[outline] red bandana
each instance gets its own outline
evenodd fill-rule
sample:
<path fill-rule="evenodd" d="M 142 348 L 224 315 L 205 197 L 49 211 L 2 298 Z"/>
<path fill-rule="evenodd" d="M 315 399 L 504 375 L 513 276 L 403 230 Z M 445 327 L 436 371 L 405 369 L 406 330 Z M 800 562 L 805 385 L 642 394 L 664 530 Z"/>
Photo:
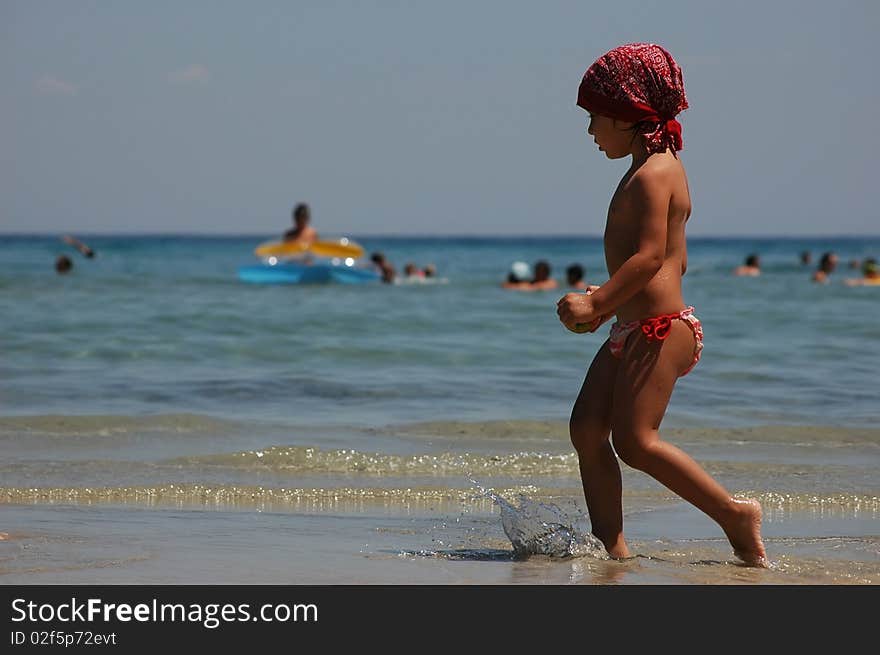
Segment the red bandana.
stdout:
<path fill-rule="evenodd" d="M 663 152 L 668 148 L 677 151 L 682 149 L 681 126 L 674 116 L 688 107 L 683 84 L 682 71 L 671 55 L 657 44 L 633 43 L 615 48 L 598 59 L 585 73 L 579 88 L 577 104 L 588 111 L 627 122 L 649 122 L 644 134 L 649 152 Z"/>

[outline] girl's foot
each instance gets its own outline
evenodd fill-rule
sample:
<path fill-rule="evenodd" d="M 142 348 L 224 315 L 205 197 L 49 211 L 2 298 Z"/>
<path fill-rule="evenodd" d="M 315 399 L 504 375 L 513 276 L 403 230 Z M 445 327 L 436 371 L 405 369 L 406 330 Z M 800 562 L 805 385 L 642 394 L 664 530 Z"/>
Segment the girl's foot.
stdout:
<path fill-rule="evenodd" d="M 762 509 L 758 501 L 751 499 L 740 500 L 732 499 L 735 514 L 725 527 L 725 531 L 734 550 L 734 554 L 748 566 L 767 568 L 768 564 L 766 553 L 761 536 Z"/>
<path fill-rule="evenodd" d="M 607 543 L 602 540 L 607 553 L 614 559 L 627 559 L 631 557 L 630 552 L 622 535 Z"/>

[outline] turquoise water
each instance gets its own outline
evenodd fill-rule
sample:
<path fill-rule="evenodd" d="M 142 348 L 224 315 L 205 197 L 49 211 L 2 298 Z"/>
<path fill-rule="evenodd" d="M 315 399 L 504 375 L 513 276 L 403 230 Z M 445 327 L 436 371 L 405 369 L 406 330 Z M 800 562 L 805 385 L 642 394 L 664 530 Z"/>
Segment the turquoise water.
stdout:
<path fill-rule="evenodd" d="M 3 238 L 0 242 L 0 315 L 2 319 L 2 414 L 111 414 L 196 413 L 228 418 L 292 419 L 305 424 L 346 423 L 380 425 L 401 420 L 555 418 L 566 416 L 589 362 L 608 330 L 580 337 L 566 332 L 556 320 L 555 303 L 562 292 L 523 294 L 502 291 L 498 285 L 514 260 L 548 259 L 560 281 L 568 263 L 582 262 L 592 283 L 605 281 L 600 241 L 595 239 L 359 239 L 368 251 L 383 250 L 401 271 L 405 262 L 434 263 L 448 285 L 259 287 L 238 282 L 236 268 L 252 262 L 251 251 L 262 238 L 98 237 L 86 239 L 99 255 L 88 261 L 54 238 Z M 666 422 L 670 425 L 822 424 L 868 426 L 880 423 L 877 376 L 880 366 L 880 289 L 843 286 L 848 259 L 880 254 L 880 238 L 807 240 L 691 240 L 685 294 L 704 324 L 707 348 L 696 372 L 680 381 Z M 801 250 L 838 252 L 842 261 L 830 285 L 815 285 L 797 259 Z M 729 273 L 749 252 L 761 253 L 765 274 L 758 278 L 734 278 Z M 53 257 L 68 250 L 76 266 L 68 277 L 54 274 Z"/>
<path fill-rule="evenodd" d="M 729 548 L 717 525 L 643 474 L 623 466 L 625 529 L 638 559 L 620 564 L 588 550 L 564 561 L 544 554 L 590 541 L 577 464 L 567 433 L 568 415 L 590 361 L 608 332 L 576 336 L 559 325 L 554 306 L 564 290 L 524 294 L 500 289 L 512 261 L 547 259 L 560 282 L 567 264 L 582 263 L 592 284 L 605 281 L 600 239 L 356 238 L 368 252 L 382 250 L 401 272 L 405 263 L 435 264 L 442 284 L 258 286 L 238 281 L 237 267 L 254 263 L 251 252 L 266 236 L 225 238 L 85 237 L 98 255 L 89 261 L 53 237 L 0 237 L 0 582 L 427 583 L 880 583 L 880 398 L 876 383 L 880 362 L 880 287 L 846 287 L 849 259 L 880 255 L 880 239 L 691 239 L 684 295 L 704 324 L 706 345 L 700 365 L 678 383 L 663 426 L 665 438 L 683 447 L 733 494 L 758 498 L 765 510 L 764 536 L 774 568 L 764 573 L 731 567 Z M 835 250 L 841 262 L 828 285 L 813 284 L 798 255 Z M 758 278 L 734 278 L 730 272 L 752 251 L 761 254 L 764 273 Z M 61 252 L 73 257 L 74 271 L 59 277 L 52 266 Z M 524 546 L 537 557 L 516 558 Z"/>

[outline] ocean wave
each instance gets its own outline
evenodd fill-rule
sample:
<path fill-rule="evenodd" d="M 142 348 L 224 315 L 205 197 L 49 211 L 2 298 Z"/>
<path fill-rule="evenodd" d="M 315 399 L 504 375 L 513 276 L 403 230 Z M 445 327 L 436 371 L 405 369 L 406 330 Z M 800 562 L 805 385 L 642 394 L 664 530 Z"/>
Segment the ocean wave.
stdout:
<path fill-rule="evenodd" d="M 131 433 L 179 433 L 251 434 L 263 427 L 289 432 L 305 426 L 276 417 L 271 421 L 237 420 L 204 414 L 179 412 L 158 414 L 81 414 L 14 415 L 0 416 L 0 437 L 33 434 L 49 436 L 113 435 Z M 517 419 L 513 420 L 466 421 L 460 420 L 391 423 L 383 426 L 366 427 L 336 424 L 309 425 L 309 430 L 330 429 L 422 441 L 440 440 L 456 443 L 484 444 L 494 448 L 500 442 L 542 444 L 542 448 L 564 452 L 573 452 L 569 441 L 567 421 L 551 420 Z M 836 448 L 856 445 L 880 449 L 880 429 L 868 427 L 849 427 L 830 425 L 803 425 L 771 424 L 736 427 L 670 427 L 662 429 L 663 438 L 674 443 L 718 445 L 779 444 Z M 333 395 L 341 392 L 337 384 L 315 384 L 308 390 L 311 395 Z"/>
<path fill-rule="evenodd" d="M 145 506 L 262 507 L 323 510 L 376 506 L 436 508 L 440 505 L 465 505 L 490 512 L 495 501 L 480 487 L 424 486 L 400 487 L 279 487 L 212 484 L 166 484 L 150 486 L 89 487 L 0 487 L 0 504 L 119 504 Z M 869 494 L 853 494 L 833 493 L 825 494 L 746 491 L 733 494 L 738 498 L 754 498 L 760 502 L 769 516 L 776 512 L 826 512 L 830 515 L 869 515 L 875 517 L 880 513 L 880 496 Z M 521 501 L 523 497 L 536 501 L 579 504 L 582 500 L 579 488 L 540 488 L 532 485 L 493 487 L 493 494 L 508 501 Z M 662 489 L 624 490 L 624 499 L 634 508 L 650 509 L 683 501 L 663 488 Z"/>
<path fill-rule="evenodd" d="M 491 420 L 489 421 L 430 421 L 406 423 L 390 425 L 383 428 L 373 428 L 373 432 L 400 435 L 435 437 L 448 437 L 466 439 L 493 439 L 544 438 L 557 440 L 561 437 L 567 441 L 568 435 L 568 422 L 553 420 Z"/>
<path fill-rule="evenodd" d="M 835 493 L 825 494 L 803 493 L 784 493 L 768 491 L 754 491 L 752 492 L 741 492 L 734 495 L 739 498 L 750 498 L 759 501 L 765 510 L 782 510 L 795 511 L 800 510 L 843 509 L 855 512 L 880 513 L 880 496 L 865 494 Z"/>
<path fill-rule="evenodd" d="M 431 453 L 408 455 L 397 455 L 360 452 L 348 449 L 322 450 L 316 447 L 274 446 L 263 449 L 233 453 L 176 458 L 162 463 L 170 465 L 193 467 L 227 467 L 297 473 L 355 473 L 377 475 L 462 475 L 474 473 L 497 475 L 577 475 L 577 457 L 575 453 L 557 454 L 527 452 L 488 455 L 465 453 Z"/>
<path fill-rule="evenodd" d="M 663 431 L 667 439 L 686 442 L 709 443 L 722 443 L 726 442 L 736 444 L 763 443 L 808 446 L 841 447 L 859 445 L 880 447 L 880 429 L 861 427 L 845 427 L 825 425 L 759 425 L 745 427 L 672 429 Z"/>
<path fill-rule="evenodd" d="M 687 443 L 728 443 L 737 444 L 760 443 L 773 443 L 812 446 L 848 446 L 857 444 L 880 447 L 880 429 L 873 428 L 826 425 L 804 425 L 771 424 L 737 427 L 669 427 L 662 430 L 663 437 L 669 441 Z M 543 440 L 568 444 L 568 422 L 556 420 L 495 420 L 470 422 L 460 421 L 431 421 L 392 425 L 374 431 L 391 434 L 469 440 L 475 439 L 496 440 L 500 439 L 517 440 Z"/>
<path fill-rule="evenodd" d="M 389 488 L 365 487 L 301 488 L 188 484 L 169 484 L 156 486 L 120 487 L 92 487 L 0 488 L 0 504 L 118 504 L 144 506 L 170 506 L 229 507 L 328 510 L 356 510 L 366 507 L 389 505 L 399 508 L 433 508 L 438 505 L 458 505 L 465 504 L 491 511 L 494 502 L 474 488 L 425 487 Z M 499 496 L 512 499 L 525 494 L 534 495 L 543 493 L 534 486 L 526 485 L 494 490 Z"/>
<path fill-rule="evenodd" d="M 47 436 L 109 436 L 133 433 L 224 433 L 244 430 L 244 425 L 236 422 L 203 415 L 183 413 L 137 416 L 121 415 L 36 415 L 0 417 L 0 436 L 11 436 L 23 434 Z"/>
<path fill-rule="evenodd" d="M 539 451 L 495 452 L 425 452 L 405 455 L 358 451 L 353 449 L 326 450 L 313 446 L 276 446 L 230 453 L 200 454 L 175 458 L 156 463 L 160 467 L 197 472 L 267 472 L 283 475 L 316 474 L 337 474 L 375 476 L 424 476 L 428 477 L 461 476 L 548 478 L 561 477 L 576 479 L 580 477 L 577 454 L 573 451 L 560 453 Z M 844 465 L 814 456 L 812 461 L 784 462 L 774 459 L 767 460 L 759 454 L 753 459 L 734 459 L 705 456 L 700 460 L 703 467 L 713 475 L 757 482 L 785 481 L 787 485 L 822 485 L 823 489 L 840 485 L 834 480 L 847 480 L 852 484 L 863 484 L 872 478 L 873 467 L 869 463 Z M 622 466 L 627 475 L 637 472 L 629 467 Z M 796 486 L 787 490 L 800 490 Z M 851 487 L 845 491 L 859 490 Z"/>

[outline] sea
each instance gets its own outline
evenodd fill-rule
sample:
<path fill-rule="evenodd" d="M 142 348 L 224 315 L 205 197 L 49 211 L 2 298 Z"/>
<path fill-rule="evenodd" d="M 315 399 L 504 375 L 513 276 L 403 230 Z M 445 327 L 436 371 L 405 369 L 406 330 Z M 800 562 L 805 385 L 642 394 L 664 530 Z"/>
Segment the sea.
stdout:
<path fill-rule="evenodd" d="M 757 498 L 762 505 L 769 569 L 740 567 L 717 524 L 644 474 L 623 465 L 625 529 L 633 558 L 611 560 L 591 535 L 567 420 L 585 374 L 609 327 L 582 336 L 566 331 L 555 316 L 567 266 L 578 262 L 592 285 L 607 281 L 601 239 L 578 237 L 402 237 L 349 235 L 369 253 L 383 252 L 401 273 L 407 263 L 437 268 L 435 278 L 395 283 L 258 285 L 238 280 L 238 268 L 256 263 L 254 248 L 272 236 L 80 236 L 97 254 L 89 260 L 55 236 L 0 235 L 0 584 L 879 584 L 880 569 L 880 287 L 849 287 L 844 280 L 860 274 L 849 262 L 880 255 L 880 238 L 691 238 L 683 293 L 704 325 L 705 347 L 700 364 L 677 384 L 661 429 L 662 437 L 684 449 L 735 496 Z M 559 290 L 524 293 L 500 288 L 514 261 L 548 261 Z M 828 250 L 840 257 L 827 285 L 810 281 L 817 261 Z M 738 278 L 730 272 L 753 252 L 761 257 L 762 275 Z M 71 257 L 73 270 L 60 276 L 53 266 L 61 253 Z M 813 253 L 811 266 L 799 261 L 803 251 Z"/>

